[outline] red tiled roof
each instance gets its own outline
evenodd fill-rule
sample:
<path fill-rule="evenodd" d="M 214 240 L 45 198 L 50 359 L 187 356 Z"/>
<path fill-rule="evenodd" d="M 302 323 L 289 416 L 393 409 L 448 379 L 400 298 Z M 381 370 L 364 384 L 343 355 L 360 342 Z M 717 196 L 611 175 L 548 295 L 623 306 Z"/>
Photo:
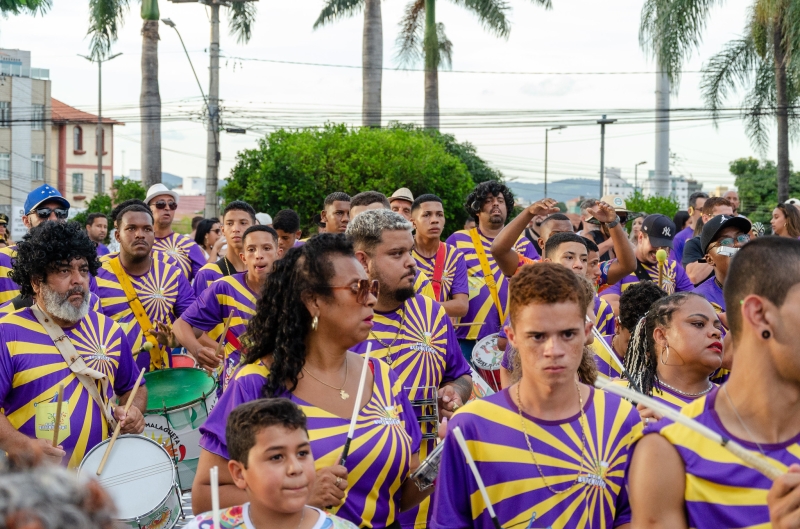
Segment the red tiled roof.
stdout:
<path fill-rule="evenodd" d="M 51 97 L 52 117 L 53 123 L 64 123 L 69 122 L 76 123 L 97 123 L 97 116 L 77 109 Z M 107 118 L 103 118 L 103 124 L 124 125 L 124 123 Z"/>

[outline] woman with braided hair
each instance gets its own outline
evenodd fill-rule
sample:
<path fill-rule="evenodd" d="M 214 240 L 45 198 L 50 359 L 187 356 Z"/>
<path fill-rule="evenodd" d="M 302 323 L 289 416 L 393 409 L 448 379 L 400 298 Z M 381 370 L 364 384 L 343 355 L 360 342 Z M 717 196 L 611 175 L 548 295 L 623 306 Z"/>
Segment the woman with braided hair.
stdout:
<path fill-rule="evenodd" d="M 355 402 L 364 358 L 348 350 L 366 339 L 373 325 L 373 308 L 377 300 L 377 281 L 369 281 L 362 265 L 355 258 L 353 246 L 342 234 L 319 234 L 300 247 L 290 249 L 282 259 L 275 262 L 247 330 L 246 357 L 201 430 L 201 455 L 192 492 L 194 513 L 211 509 L 209 468 L 219 466 L 220 506 L 224 508 L 248 502 L 247 494 L 236 487 L 228 470 L 227 416 L 236 406 L 256 399 L 286 397 L 296 403 L 308 417 L 308 431 L 317 474 L 308 504 L 320 508 L 333 507 L 337 515 L 357 525 L 381 529 L 396 524 L 396 514 L 419 503 L 428 493 L 421 493 L 407 477 L 417 465 L 421 434 L 416 416 L 394 371 L 383 362 L 370 359 L 361 402 Z M 357 423 L 345 466 L 339 464 L 354 409 L 358 409 Z"/>
<path fill-rule="evenodd" d="M 674 408 L 679 409 L 710 392 L 716 386 L 708 378 L 722 365 L 723 349 L 721 338 L 721 324 L 711 304 L 700 295 L 683 291 L 657 300 L 636 326 L 625 357 L 625 368 L 630 375 L 629 386 L 655 398 Z M 660 418 L 650 410 L 640 408 L 640 413 L 646 424 L 652 418 Z"/>

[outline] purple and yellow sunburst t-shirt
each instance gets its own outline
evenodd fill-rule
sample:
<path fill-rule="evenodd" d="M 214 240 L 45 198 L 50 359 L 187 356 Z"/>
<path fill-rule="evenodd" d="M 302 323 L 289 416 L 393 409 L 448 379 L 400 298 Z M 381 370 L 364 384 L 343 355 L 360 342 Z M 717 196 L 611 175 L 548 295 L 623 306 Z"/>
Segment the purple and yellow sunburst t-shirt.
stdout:
<path fill-rule="evenodd" d="M 173 257 L 177 260 L 180 267 L 186 278 L 190 281 L 194 278 L 197 273 L 206 263 L 206 258 L 202 250 L 193 239 L 186 235 L 180 234 L 174 232 L 166 237 L 156 237 L 154 242 L 153 249 L 164 252 Z"/>

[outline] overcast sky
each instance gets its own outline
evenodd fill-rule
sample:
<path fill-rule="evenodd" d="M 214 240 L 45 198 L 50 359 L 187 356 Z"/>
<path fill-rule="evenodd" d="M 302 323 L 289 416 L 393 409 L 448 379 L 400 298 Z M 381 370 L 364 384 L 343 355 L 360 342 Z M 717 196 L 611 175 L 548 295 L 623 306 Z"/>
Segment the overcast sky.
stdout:
<path fill-rule="evenodd" d="M 447 1 L 439 0 L 437 16 L 454 45 L 453 70 L 477 72 L 557 72 L 545 75 L 441 72 L 439 81 L 443 129 L 475 144 L 480 155 L 518 181 L 543 181 L 544 125 L 553 126 L 568 118 L 558 111 L 583 111 L 568 119 L 592 120 L 607 112 L 610 118 L 621 117 L 622 111 L 654 107 L 655 74 L 585 75 L 590 72 L 653 72 L 656 68 L 637 45 L 641 0 L 553 0 L 554 9 L 547 11 L 529 1 L 511 0 L 511 36 L 504 40 L 484 31 L 473 15 Z M 246 135 L 221 134 L 221 176 L 226 176 L 234 165 L 237 151 L 253 146 L 262 133 L 275 127 L 341 121 L 360 125 L 361 71 L 357 68 L 280 64 L 263 60 L 361 66 L 363 15 L 314 31 L 312 26 L 323 4 L 321 0 L 260 1 L 251 43 L 240 46 L 227 32 L 227 12 L 223 7 L 221 89 L 225 125 L 245 125 L 257 128 Z M 44 17 L 17 17 L 0 21 L 0 47 L 31 50 L 33 67 L 50 68 L 53 97 L 91 113 L 97 110 L 97 67 L 76 55 L 88 53 L 88 1 L 58 0 Z M 163 170 L 182 176 L 205 176 L 206 133 L 201 122 L 188 117 L 203 112 L 199 90 L 175 32 L 162 24 L 159 51 L 162 106 Z M 131 122 L 115 132 L 115 175 L 141 167 L 138 117 L 141 47 L 139 4 L 134 1 L 113 51 L 124 54 L 103 66 L 103 114 Z M 756 155 L 738 118 L 715 127 L 708 120 L 672 123 L 671 148 L 680 161 L 673 171 L 700 179 L 708 190 L 718 185 L 732 185 L 727 163 L 738 157 Z M 550 136 L 549 178 L 597 177 L 599 166 L 599 125 L 577 124 Z M 654 123 L 610 125 L 606 139 L 606 166 L 621 168 L 623 177 L 633 179 L 633 165 L 644 160 L 639 177 L 654 166 Z M 203 4 L 159 1 L 162 18 L 171 18 L 179 28 L 205 91 L 208 84 L 209 21 Z M 730 0 L 712 14 L 702 47 L 684 67 L 693 72 L 743 30 L 749 0 Z M 383 78 L 384 117 L 399 115 L 422 122 L 423 72 L 386 71 Z M 384 67 L 397 68 L 395 38 L 406 1 L 387 0 L 383 3 Z M 701 107 L 698 73 L 685 73 L 672 108 Z M 510 126 L 518 111 L 529 126 Z M 742 98 L 734 94 L 727 105 L 737 107 Z M 774 143 L 765 155 L 775 160 Z M 551 111 L 541 117 L 531 112 Z"/>

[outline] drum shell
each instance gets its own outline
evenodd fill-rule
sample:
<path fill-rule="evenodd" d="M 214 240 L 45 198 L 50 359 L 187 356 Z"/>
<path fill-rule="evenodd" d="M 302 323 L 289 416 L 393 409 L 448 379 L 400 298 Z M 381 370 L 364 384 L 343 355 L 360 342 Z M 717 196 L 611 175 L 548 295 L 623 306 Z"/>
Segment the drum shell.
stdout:
<path fill-rule="evenodd" d="M 498 335 L 494 334 L 486 337 L 479 341 L 473 349 L 472 356 L 472 363 L 477 372 L 488 384 L 494 391 L 499 391 L 501 387 L 500 376 L 501 363 L 504 352 L 497 348 L 497 343 Z"/>

